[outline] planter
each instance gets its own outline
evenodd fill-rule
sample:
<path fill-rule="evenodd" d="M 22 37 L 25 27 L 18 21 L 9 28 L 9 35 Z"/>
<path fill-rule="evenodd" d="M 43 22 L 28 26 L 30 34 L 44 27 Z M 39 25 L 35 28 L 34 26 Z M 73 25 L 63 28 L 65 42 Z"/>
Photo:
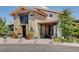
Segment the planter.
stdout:
<path fill-rule="evenodd" d="M 27 36 L 25 37 L 29 40 L 31 40 L 33 36 L 33 32 L 28 32 Z"/>
<path fill-rule="evenodd" d="M 27 40 L 31 40 L 32 38 L 32 36 L 27 36 Z"/>
<path fill-rule="evenodd" d="M 11 36 L 12 38 L 16 38 L 17 36 L 17 32 L 16 34 L 13 30 L 13 32 L 11 32 Z"/>

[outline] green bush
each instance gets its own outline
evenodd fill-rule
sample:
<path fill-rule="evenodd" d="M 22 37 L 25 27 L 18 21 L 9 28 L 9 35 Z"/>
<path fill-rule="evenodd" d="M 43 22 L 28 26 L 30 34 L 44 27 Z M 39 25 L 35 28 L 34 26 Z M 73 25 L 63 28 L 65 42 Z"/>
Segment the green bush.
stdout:
<path fill-rule="evenodd" d="M 54 42 L 63 42 L 74 43 L 75 41 L 79 42 L 79 40 L 75 40 L 75 39 L 71 37 L 72 38 L 64 38 L 66 39 L 62 38 L 64 39 L 60 38 L 56 38 L 55 37 Z"/>
<path fill-rule="evenodd" d="M 33 37 L 34 32 L 29 32 L 28 31 L 27 36 L 32 36 Z"/>
<path fill-rule="evenodd" d="M 78 42 L 79 44 L 79 39 L 75 39 L 77 44 Z"/>
<path fill-rule="evenodd" d="M 55 42 L 66 42 L 67 40 L 63 38 L 63 40 L 60 36 L 59 38 L 55 38 L 54 41 Z"/>
<path fill-rule="evenodd" d="M 55 37 L 54 42 L 61 42 L 61 38 L 56 38 Z"/>
<path fill-rule="evenodd" d="M 74 41 L 74 39 L 66 39 L 66 42 L 73 43 Z"/>
<path fill-rule="evenodd" d="M 54 42 L 63 42 L 72 43 L 76 43 L 74 42 L 79 43 L 79 39 L 71 37 L 64 39 L 63 37 L 63 40 L 60 36 L 60 38 L 56 38 L 55 37 Z"/>

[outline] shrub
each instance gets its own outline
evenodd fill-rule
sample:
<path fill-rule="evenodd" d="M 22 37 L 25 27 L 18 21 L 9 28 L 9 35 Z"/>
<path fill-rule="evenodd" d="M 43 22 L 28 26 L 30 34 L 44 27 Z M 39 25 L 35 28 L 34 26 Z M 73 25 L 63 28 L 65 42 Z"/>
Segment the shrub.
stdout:
<path fill-rule="evenodd" d="M 61 38 L 56 38 L 55 37 L 54 42 L 61 42 Z"/>
<path fill-rule="evenodd" d="M 78 42 L 79 44 L 79 39 L 75 39 L 77 44 Z"/>
<path fill-rule="evenodd" d="M 63 42 L 74 43 L 76 41 L 78 41 L 79 43 L 79 40 L 74 40 L 76 39 L 69 37 L 71 38 L 56 38 L 55 37 L 54 42 Z"/>
<path fill-rule="evenodd" d="M 28 32 L 27 36 L 32 36 L 33 38 L 33 32 Z"/>
<path fill-rule="evenodd" d="M 66 39 L 66 43 L 67 42 L 71 43 L 74 42 L 74 39 Z"/>

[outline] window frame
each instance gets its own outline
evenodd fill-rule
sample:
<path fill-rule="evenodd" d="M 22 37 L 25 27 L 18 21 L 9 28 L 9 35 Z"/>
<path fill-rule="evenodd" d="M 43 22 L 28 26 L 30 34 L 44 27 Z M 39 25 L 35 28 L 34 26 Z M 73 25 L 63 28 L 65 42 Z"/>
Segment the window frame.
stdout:
<path fill-rule="evenodd" d="M 20 22 L 21 24 L 28 24 L 28 17 L 29 17 L 28 15 L 20 15 Z M 23 19 L 25 19 L 23 20 Z M 24 18 L 23 18 L 24 17 Z"/>

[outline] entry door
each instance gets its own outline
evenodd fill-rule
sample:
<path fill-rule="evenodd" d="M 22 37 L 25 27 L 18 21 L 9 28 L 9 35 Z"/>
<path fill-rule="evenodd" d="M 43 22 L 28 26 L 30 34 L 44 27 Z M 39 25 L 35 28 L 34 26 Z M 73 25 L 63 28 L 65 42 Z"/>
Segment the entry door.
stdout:
<path fill-rule="evenodd" d="M 48 26 L 48 38 L 51 38 L 51 26 Z"/>
<path fill-rule="evenodd" d="M 52 32 L 51 29 L 53 27 L 46 25 L 39 25 L 41 26 L 40 29 L 40 36 L 43 38 L 52 38 L 50 37 L 54 34 L 50 33 Z"/>
<path fill-rule="evenodd" d="M 25 37 L 26 37 L 26 25 L 22 25 L 22 36 Z"/>
<path fill-rule="evenodd" d="M 51 26 L 44 26 L 46 27 L 45 30 L 45 38 L 51 38 Z"/>

